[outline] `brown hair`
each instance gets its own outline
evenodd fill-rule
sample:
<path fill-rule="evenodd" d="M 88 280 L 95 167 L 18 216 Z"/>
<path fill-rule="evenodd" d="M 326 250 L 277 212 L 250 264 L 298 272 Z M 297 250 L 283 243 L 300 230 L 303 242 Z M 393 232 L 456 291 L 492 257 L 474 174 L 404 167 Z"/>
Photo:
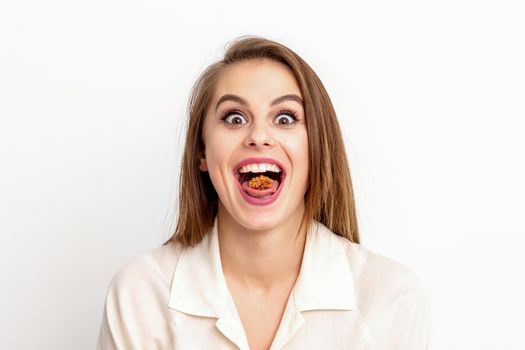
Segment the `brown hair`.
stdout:
<path fill-rule="evenodd" d="M 301 225 L 306 224 L 306 230 L 310 229 L 314 219 L 322 223 L 333 232 L 354 242 L 359 244 L 359 236 L 352 183 L 340 129 L 332 103 L 322 83 L 310 66 L 293 51 L 279 43 L 255 36 L 243 36 L 230 43 L 222 60 L 211 65 L 202 72 L 192 88 L 188 106 L 189 120 L 181 169 L 179 195 L 179 215 L 175 232 L 164 244 L 174 241 L 180 242 L 184 246 L 196 245 L 212 227 L 218 210 L 218 196 L 212 184 L 208 172 L 199 171 L 199 160 L 204 149 L 202 132 L 206 111 L 213 96 L 215 84 L 226 67 L 244 60 L 265 58 L 281 62 L 291 69 L 299 85 L 303 98 L 309 149 L 309 179 L 308 188 L 305 194 L 305 210 Z"/>

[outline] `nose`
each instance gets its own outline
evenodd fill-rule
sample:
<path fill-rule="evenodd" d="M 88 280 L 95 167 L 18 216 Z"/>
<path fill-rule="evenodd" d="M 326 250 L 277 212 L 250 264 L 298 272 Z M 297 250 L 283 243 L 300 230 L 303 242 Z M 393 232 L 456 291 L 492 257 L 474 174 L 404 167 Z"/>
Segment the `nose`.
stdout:
<path fill-rule="evenodd" d="M 249 148 L 262 149 L 270 148 L 274 146 L 275 141 L 271 134 L 270 127 L 266 125 L 264 121 L 254 121 L 249 130 L 244 142 L 245 146 Z"/>

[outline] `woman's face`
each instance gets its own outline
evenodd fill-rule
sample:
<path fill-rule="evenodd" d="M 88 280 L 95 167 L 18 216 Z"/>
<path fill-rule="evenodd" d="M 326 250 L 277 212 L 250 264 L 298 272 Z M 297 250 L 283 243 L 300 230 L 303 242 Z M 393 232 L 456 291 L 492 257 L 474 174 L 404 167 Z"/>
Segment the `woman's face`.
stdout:
<path fill-rule="evenodd" d="M 291 70 L 284 64 L 268 59 L 243 60 L 226 68 L 221 74 L 206 113 L 203 129 L 203 140 L 205 145 L 204 158 L 201 159 L 200 170 L 209 172 L 210 177 L 219 198 L 219 211 L 225 210 L 238 223 L 249 230 L 263 230 L 275 227 L 294 216 L 301 218 L 304 210 L 304 197 L 308 181 L 308 140 L 301 92 Z M 265 171 L 265 175 L 272 178 L 272 187 L 262 192 L 248 188 L 249 179 Z M 252 164 L 271 164 L 266 168 L 262 167 L 254 168 Z"/>

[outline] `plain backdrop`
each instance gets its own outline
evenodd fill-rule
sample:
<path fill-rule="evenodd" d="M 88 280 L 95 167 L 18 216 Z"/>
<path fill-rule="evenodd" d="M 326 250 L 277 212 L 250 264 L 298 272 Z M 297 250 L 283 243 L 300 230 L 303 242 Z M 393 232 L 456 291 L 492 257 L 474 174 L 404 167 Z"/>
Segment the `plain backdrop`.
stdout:
<path fill-rule="evenodd" d="M 343 131 L 354 183 L 363 245 L 413 268 L 425 287 L 432 307 L 432 349 L 524 349 L 525 305 L 524 247 L 525 109 L 525 12 L 521 1 L 418 0 L 338 2 L 181 2 L 162 0 L 22 1 L 0 3 L 0 339 L 2 349 L 93 349 L 97 340 L 107 286 L 115 272 L 130 259 L 163 243 L 173 229 L 188 93 L 198 74 L 221 55 L 227 42 L 241 35 L 258 35 L 282 42 L 303 57 L 320 76 L 332 99 Z"/>

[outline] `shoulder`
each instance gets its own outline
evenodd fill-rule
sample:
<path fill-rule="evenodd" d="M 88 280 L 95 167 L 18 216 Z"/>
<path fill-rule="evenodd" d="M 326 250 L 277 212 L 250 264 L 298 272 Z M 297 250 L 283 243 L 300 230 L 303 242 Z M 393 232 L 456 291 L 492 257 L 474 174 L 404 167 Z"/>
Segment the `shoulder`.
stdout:
<path fill-rule="evenodd" d="M 166 324 L 171 317 L 167 306 L 172 275 L 182 248 L 177 244 L 170 243 L 144 253 L 130 260 L 119 269 L 111 281 L 107 292 L 97 349 L 139 349 L 172 348 L 173 338 L 168 328 L 160 326 Z"/>
<path fill-rule="evenodd" d="M 317 221 L 314 223 L 318 224 L 319 230 L 315 230 L 325 241 L 330 242 L 328 246 L 337 246 L 343 250 L 346 260 L 350 267 L 353 279 L 357 287 L 364 286 L 370 288 L 375 288 L 383 290 L 396 291 L 401 291 L 414 288 L 415 289 L 421 288 L 421 282 L 413 270 L 404 264 L 374 251 L 360 244 L 352 242 L 346 238 L 336 234 L 323 224 Z"/>
<path fill-rule="evenodd" d="M 167 244 L 147 251 L 131 259 L 118 269 L 110 283 L 110 289 L 115 289 L 119 290 L 136 287 L 145 286 L 151 286 L 170 288 L 173 273 L 182 249 L 181 245 L 177 243 L 169 243 Z"/>
<path fill-rule="evenodd" d="M 420 279 L 412 269 L 406 265 L 371 250 L 360 244 L 353 243 L 343 237 L 337 236 L 337 240 L 341 243 L 351 269 L 354 284 L 356 300 L 359 311 L 377 344 L 381 344 L 380 348 L 397 349 L 426 349 L 429 343 L 430 321 L 430 307 L 425 289 Z"/>
<path fill-rule="evenodd" d="M 351 269 L 354 280 L 357 295 L 359 299 L 375 298 L 380 297 L 383 299 L 397 299 L 404 294 L 410 294 L 424 299 L 426 294 L 421 281 L 413 269 L 402 263 L 374 251 L 360 244 L 355 243 L 334 234 L 344 250 Z"/>

